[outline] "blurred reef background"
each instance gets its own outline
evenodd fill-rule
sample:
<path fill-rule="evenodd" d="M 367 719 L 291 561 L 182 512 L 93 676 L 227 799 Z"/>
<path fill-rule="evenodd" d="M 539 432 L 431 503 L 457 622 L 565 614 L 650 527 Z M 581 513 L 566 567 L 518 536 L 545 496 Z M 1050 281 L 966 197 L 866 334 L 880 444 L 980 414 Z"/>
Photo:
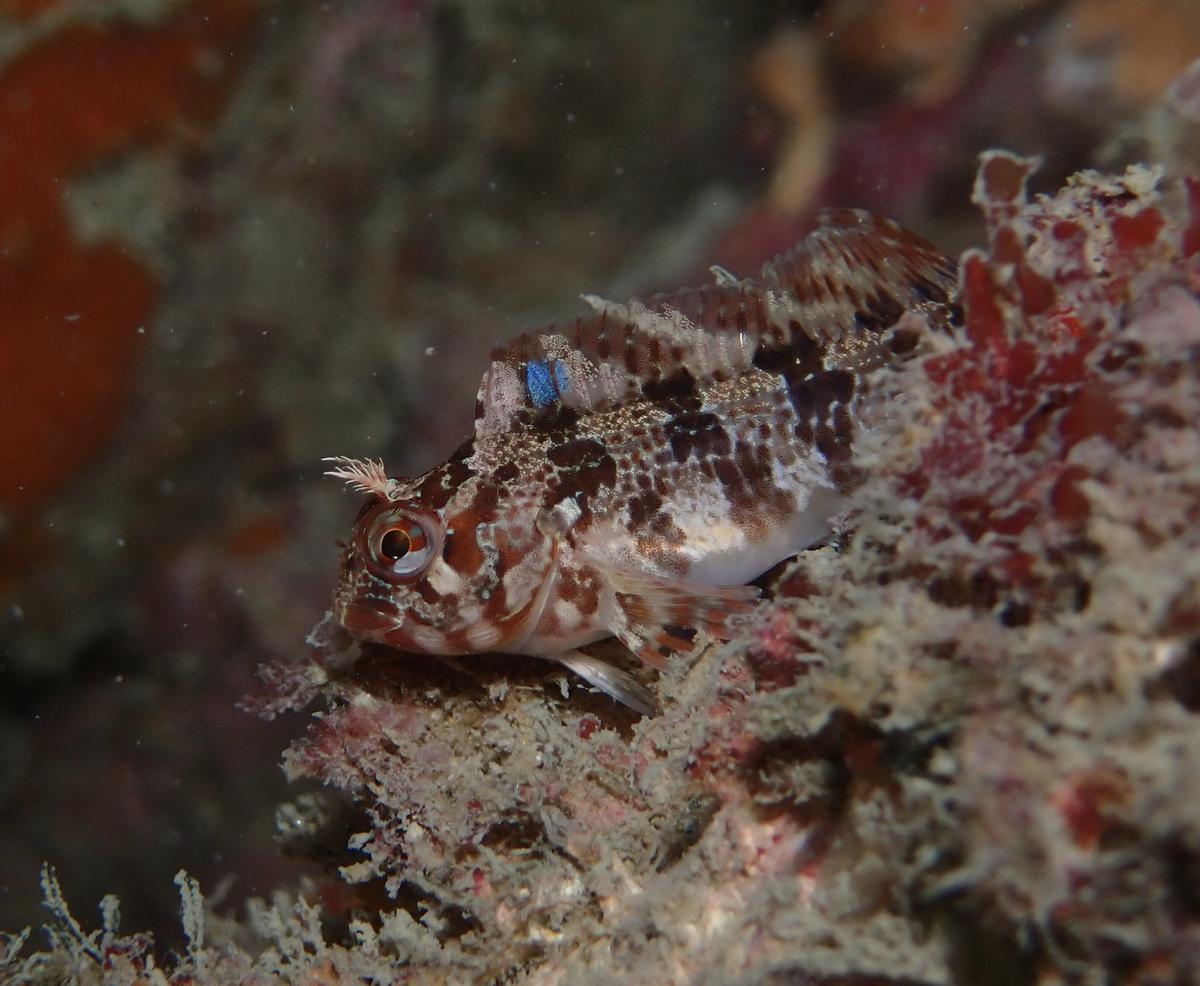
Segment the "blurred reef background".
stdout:
<path fill-rule="evenodd" d="M 855 984 L 1200 983 L 1200 156 L 1200 5 L 1193 0 L 864 0 L 535 3 L 525 0 L 0 0 L 0 930 L 0 981 L 235 981 L 657 982 Z M 926 338 L 896 379 L 890 439 L 861 453 L 875 467 L 836 539 L 789 568 L 747 637 L 663 678 L 664 715 L 644 722 L 538 661 L 481 658 L 474 678 L 370 652 L 350 671 L 334 669 L 317 634 L 356 501 L 321 473 L 323 455 L 382 456 L 392 474 L 416 474 L 443 458 L 467 435 L 490 343 L 581 309 L 582 292 L 618 299 L 707 280 L 713 263 L 743 276 L 805 234 L 824 205 L 868 207 L 910 226 L 964 262 L 965 334 L 954 346 Z"/>

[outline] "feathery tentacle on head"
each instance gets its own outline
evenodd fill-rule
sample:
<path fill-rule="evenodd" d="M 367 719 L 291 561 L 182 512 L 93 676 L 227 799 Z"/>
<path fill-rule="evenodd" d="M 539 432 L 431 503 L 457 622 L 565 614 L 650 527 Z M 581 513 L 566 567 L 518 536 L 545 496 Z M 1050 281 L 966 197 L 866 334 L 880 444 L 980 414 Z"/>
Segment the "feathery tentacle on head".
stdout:
<path fill-rule="evenodd" d="M 377 496 L 383 499 L 391 499 L 390 492 L 396 487 L 396 482 L 388 477 L 381 460 L 359 459 L 342 456 L 326 457 L 321 461 L 337 464 L 339 468 L 327 471 L 324 475 L 343 480 L 356 492 Z"/>

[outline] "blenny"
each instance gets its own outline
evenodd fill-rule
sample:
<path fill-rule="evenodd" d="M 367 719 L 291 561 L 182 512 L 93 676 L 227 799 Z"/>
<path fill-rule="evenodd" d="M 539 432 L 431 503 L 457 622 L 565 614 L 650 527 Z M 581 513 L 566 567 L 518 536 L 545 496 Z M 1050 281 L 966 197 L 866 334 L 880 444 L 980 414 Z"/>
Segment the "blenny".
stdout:
<path fill-rule="evenodd" d="M 388 477 L 381 462 L 337 457 L 333 474 L 368 495 L 342 554 L 334 617 L 354 637 L 410 652 L 451 657 L 494 651 L 556 659 L 600 689 L 645 714 L 654 700 L 632 676 L 578 649 L 613 635 L 644 662 L 661 669 L 671 654 L 690 650 L 697 631 L 727 641 L 737 618 L 751 610 L 758 592 L 744 584 L 822 538 L 859 476 L 852 451 L 869 372 L 898 357 L 906 343 L 893 328 L 905 312 L 916 311 L 943 330 L 954 323 L 955 265 L 932 245 L 888 220 L 860 211 L 827 212 L 814 232 L 751 279 L 737 280 L 721 271 L 715 284 L 619 305 L 589 298 L 594 313 L 523 335 L 495 351 L 477 395 L 475 433 L 444 463 L 413 479 Z"/>

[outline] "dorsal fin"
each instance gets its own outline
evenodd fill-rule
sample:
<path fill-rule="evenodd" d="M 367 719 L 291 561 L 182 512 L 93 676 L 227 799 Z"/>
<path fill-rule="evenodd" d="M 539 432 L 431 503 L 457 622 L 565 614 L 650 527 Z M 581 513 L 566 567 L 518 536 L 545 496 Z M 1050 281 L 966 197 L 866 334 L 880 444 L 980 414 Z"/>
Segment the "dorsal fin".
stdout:
<path fill-rule="evenodd" d="M 644 302 L 610 303 L 588 298 L 596 313 L 525 334 L 495 350 L 477 396 L 476 434 L 479 439 L 517 428 L 538 427 L 560 419 L 563 411 L 586 412 L 737 375 L 774 353 L 785 353 L 799 346 L 819 349 L 825 366 L 862 364 L 879 347 L 885 332 L 908 310 L 922 311 L 946 323 L 955 282 L 955 265 L 937 248 L 891 221 L 856 209 L 823 212 L 820 226 L 790 251 L 765 264 L 758 277 L 658 295 Z"/>

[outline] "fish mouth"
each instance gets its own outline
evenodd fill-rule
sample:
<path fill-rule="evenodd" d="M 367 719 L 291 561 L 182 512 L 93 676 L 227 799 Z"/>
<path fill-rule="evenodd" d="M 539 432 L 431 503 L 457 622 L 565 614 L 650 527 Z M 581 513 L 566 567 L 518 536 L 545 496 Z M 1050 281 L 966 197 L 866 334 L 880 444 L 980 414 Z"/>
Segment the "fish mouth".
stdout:
<path fill-rule="evenodd" d="M 398 613 L 387 614 L 368 602 L 354 601 L 336 607 L 337 620 L 344 629 L 356 638 L 379 642 L 387 643 L 389 637 L 399 634 L 403 621 Z"/>
<path fill-rule="evenodd" d="M 400 608 L 388 597 L 376 591 L 375 582 L 355 554 L 348 551 L 343 560 L 333 597 L 333 614 L 338 624 L 355 639 L 388 644 L 391 638 L 398 635 L 405 621 Z"/>

